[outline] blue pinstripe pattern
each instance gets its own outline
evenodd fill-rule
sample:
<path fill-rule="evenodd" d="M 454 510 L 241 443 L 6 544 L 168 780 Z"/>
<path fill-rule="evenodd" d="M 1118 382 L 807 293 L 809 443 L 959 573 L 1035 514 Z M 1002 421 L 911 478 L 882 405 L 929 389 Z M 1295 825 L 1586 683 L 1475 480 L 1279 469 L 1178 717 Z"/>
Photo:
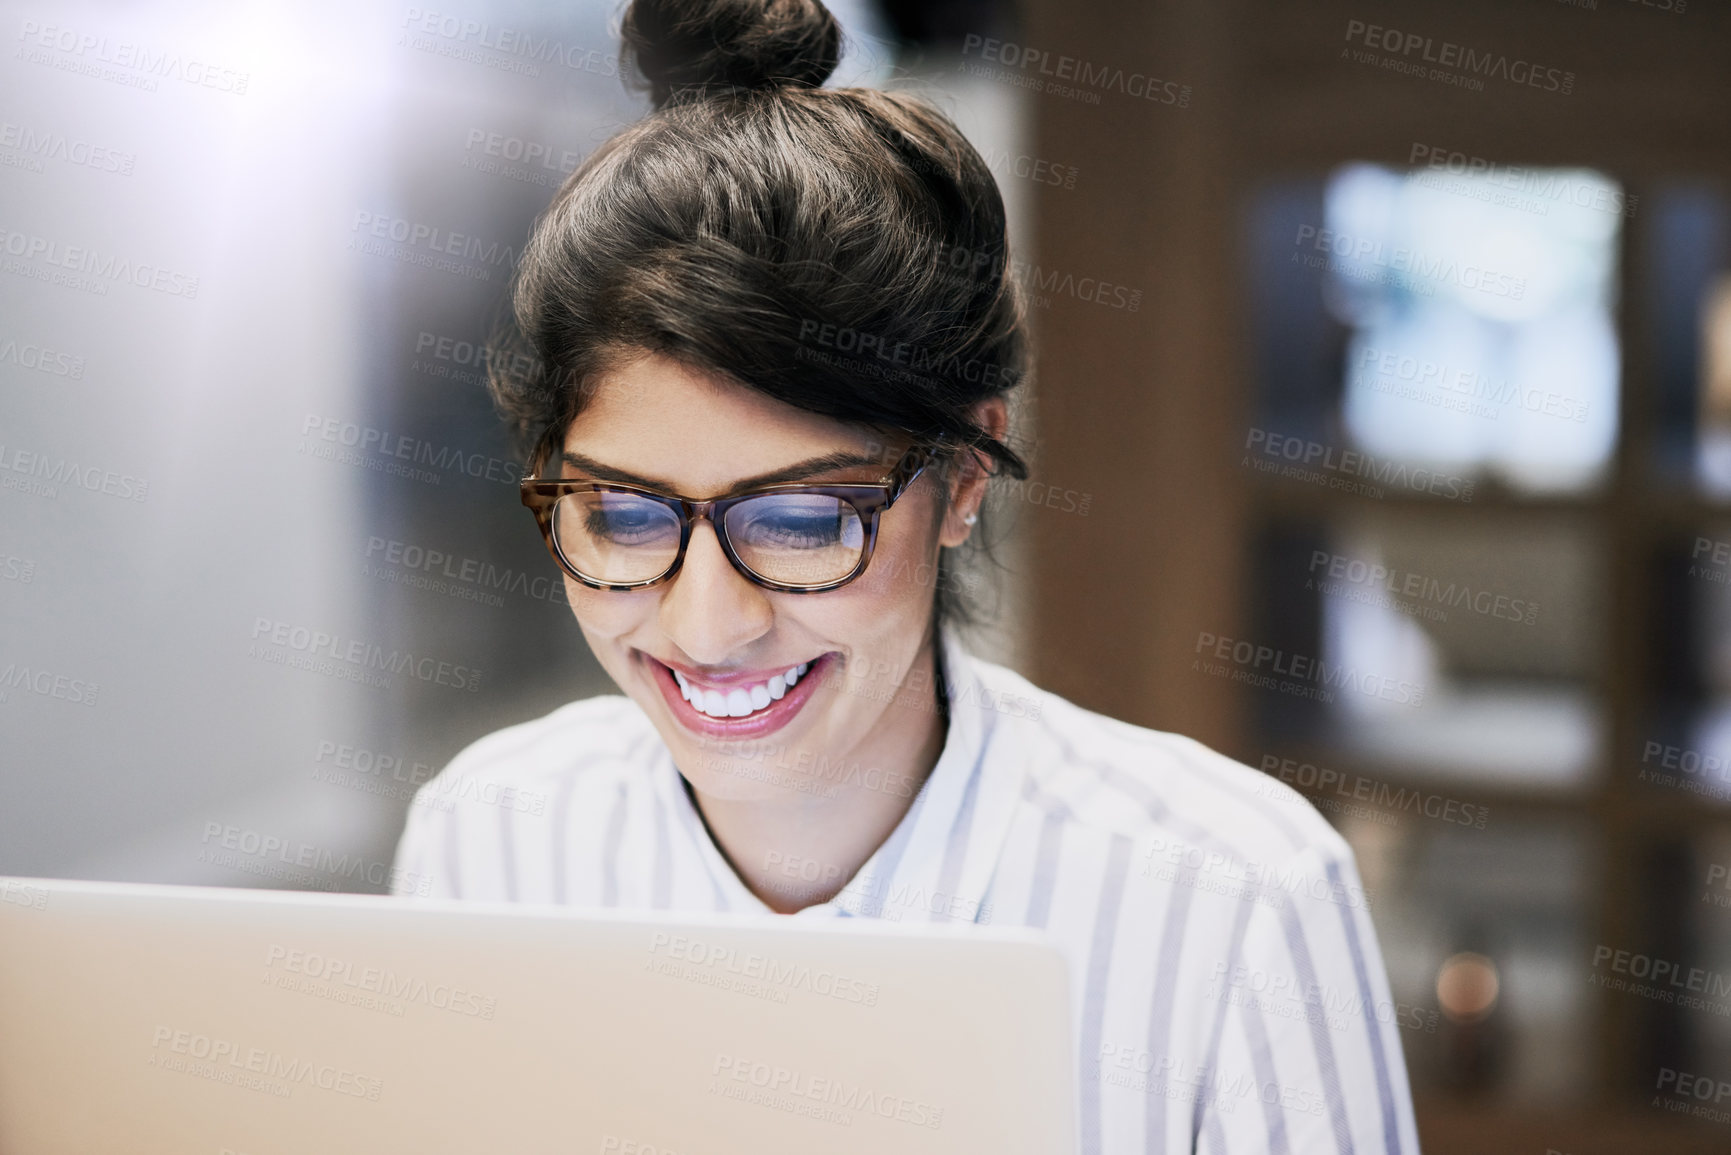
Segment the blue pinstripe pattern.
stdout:
<path fill-rule="evenodd" d="M 1352 911 L 1344 905 L 1338 904 L 1357 985 L 1360 995 L 1361 1016 L 1366 1028 L 1375 1071 L 1386 1149 L 1392 1155 L 1401 1155 L 1402 1147 L 1394 1103 L 1394 1097 L 1385 1054 L 1384 1041 L 1377 1016 L 1364 954 Z M 1339 893 L 1342 881 L 1338 864 L 1331 862 L 1327 864 L 1328 877 Z"/>
<path fill-rule="evenodd" d="M 1310 1036 L 1339 1151 L 1344 1155 L 1352 1155 L 1354 1149 L 1341 1082 L 1325 1014 L 1307 1015 Z M 1317 977 L 1302 925 L 1297 916 L 1294 903 L 1288 900 L 1280 907 L 1280 919 L 1297 978 L 1307 991 L 1318 988 Z"/>

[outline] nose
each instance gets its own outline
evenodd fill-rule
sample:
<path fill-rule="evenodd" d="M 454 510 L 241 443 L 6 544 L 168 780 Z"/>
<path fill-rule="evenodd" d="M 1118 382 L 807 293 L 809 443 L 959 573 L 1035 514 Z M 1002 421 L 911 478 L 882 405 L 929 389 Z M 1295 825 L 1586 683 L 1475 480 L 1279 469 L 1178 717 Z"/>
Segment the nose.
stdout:
<path fill-rule="evenodd" d="M 721 666 L 771 629 L 774 609 L 765 591 L 735 570 L 723 551 L 712 525 L 705 519 L 696 523 L 680 570 L 668 584 L 660 602 L 659 621 L 663 633 L 696 664 Z"/>

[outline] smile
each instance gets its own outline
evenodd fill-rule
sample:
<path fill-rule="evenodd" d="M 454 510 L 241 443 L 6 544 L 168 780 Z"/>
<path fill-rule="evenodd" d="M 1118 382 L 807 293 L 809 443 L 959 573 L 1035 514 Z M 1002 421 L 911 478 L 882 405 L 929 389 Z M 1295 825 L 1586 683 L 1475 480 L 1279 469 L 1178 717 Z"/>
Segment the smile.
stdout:
<path fill-rule="evenodd" d="M 787 691 L 808 671 L 810 663 L 801 663 L 763 681 L 741 688 L 732 688 L 725 691 L 716 688 L 698 689 L 676 669 L 673 674 L 685 699 L 693 706 L 711 717 L 745 717 L 783 698 Z"/>
<path fill-rule="evenodd" d="M 796 715 L 820 685 L 820 677 L 836 655 L 832 652 L 771 672 L 758 671 L 707 679 L 693 671 L 677 670 L 653 658 L 648 659 L 651 672 L 672 713 L 686 729 L 712 737 L 731 739 L 755 738 L 782 728 Z"/>

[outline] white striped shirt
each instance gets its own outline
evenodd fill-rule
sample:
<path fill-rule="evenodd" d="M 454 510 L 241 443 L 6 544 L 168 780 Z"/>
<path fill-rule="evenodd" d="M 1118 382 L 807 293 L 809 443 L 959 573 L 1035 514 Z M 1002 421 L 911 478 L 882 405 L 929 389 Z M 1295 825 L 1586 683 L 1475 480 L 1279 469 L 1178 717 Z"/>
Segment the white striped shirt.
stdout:
<path fill-rule="evenodd" d="M 1160 1152 L 1419 1152 L 1398 1027 L 1415 1012 L 1394 1005 L 1350 847 L 1296 792 L 1189 739 L 1096 715 L 1034 686 L 1010 670 L 970 656 L 948 632 L 942 640 L 951 718 L 941 756 L 903 820 L 837 897 L 789 916 L 959 920 L 1045 928 L 1070 962 L 1078 1049 L 1082 1151 L 1090 1155 Z M 397 853 L 397 878 L 429 879 L 432 896 L 609 907 L 768 913 L 714 846 L 656 729 L 631 699 L 613 694 L 580 701 L 475 741 L 419 792 Z"/>

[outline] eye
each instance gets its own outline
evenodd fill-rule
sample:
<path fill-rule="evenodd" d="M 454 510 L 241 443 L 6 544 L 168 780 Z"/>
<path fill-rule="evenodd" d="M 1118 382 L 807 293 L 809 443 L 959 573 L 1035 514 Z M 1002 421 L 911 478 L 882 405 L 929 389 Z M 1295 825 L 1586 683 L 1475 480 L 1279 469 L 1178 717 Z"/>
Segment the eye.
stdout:
<path fill-rule="evenodd" d="M 770 516 L 753 522 L 749 530 L 754 544 L 787 548 L 821 548 L 839 544 L 842 534 L 842 523 L 833 513 L 827 516 L 801 513 Z"/>
<path fill-rule="evenodd" d="M 852 507 L 836 498 L 821 495 L 793 494 L 765 496 L 743 503 L 730 514 L 728 524 L 730 536 L 738 546 L 749 549 L 789 551 L 833 549 L 839 547 L 857 547 L 861 538 L 858 516 Z"/>
<path fill-rule="evenodd" d="M 677 533 L 677 517 L 662 504 L 632 495 L 601 492 L 589 496 L 591 500 L 584 504 L 582 522 L 584 533 L 592 539 L 619 545 L 652 544 L 664 541 L 668 535 Z"/>

